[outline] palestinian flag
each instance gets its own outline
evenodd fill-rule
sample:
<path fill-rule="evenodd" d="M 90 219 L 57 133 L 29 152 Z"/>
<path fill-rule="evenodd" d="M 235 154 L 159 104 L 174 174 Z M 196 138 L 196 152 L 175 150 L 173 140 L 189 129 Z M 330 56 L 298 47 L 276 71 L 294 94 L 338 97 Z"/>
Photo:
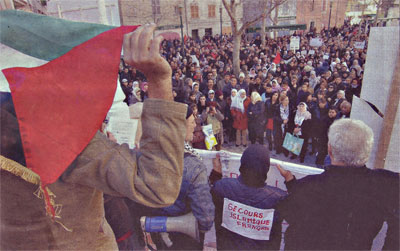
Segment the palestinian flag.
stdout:
<path fill-rule="evenodd" d="M 279 51 L 278 51 L 273 61 L 273 63 L 277 64 L 275 65 L 280 64 L 281 59 L 281 55 L 280 55 Z"/>
<path fill-rule="evenodd" d="M 1 65 L 0 88 L 2 92 L 11 91 L 12 99 L 17 118 L 27 168 L 39 175 L 43 187 L 56 181 L 71 163 L 84 149 L 100 127 L 112 103 L 116 90 L 123 35 L 136 29 L 136 26 L 128 26 L 116 27 L 97 24 L 75 22 L 19 11 L 7 10 L 0 12 L 0 41 Z"/>

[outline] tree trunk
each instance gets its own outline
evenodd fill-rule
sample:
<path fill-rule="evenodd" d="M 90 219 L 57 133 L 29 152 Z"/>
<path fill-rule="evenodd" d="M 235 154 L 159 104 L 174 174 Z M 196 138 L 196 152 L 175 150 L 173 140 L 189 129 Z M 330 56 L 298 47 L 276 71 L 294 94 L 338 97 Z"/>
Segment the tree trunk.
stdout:
<path fill-rule="evenodd" d="M 260 35 L 261 33 L 261 43 L 262 47 L 265 47 L 266 41 L 266 34 L 265 30 L 266 24 L 266 18 L 263 18 L 262 21 L 261 30 Z"/>
<path fill-rule="evenodd" d="M 233 35 L 233 66 L 234 74 L 237 78 L 239 76 L 240 70 L 240 50 L 241 38 L 241 34 L 235 33 Z"/>
<path fill-rule="evenodd" d="M 374 19 L 374 25 L 372 26 L 376 27 L 377 26 L 378 16 L 380 9 L 381 6 L 379 4 L 377 7 L 376 15 Z"/>
<path fill-rule="evenodd" d="M 278 6 L 277 6 L 274 11 L 275 11 L 275 12 L 274 18 L 273 23 L 275 27 L 278 23 Z M 274 31 L 274 39 L 278 38 L 277 37 L 278 32 L 276 31 Z"/>

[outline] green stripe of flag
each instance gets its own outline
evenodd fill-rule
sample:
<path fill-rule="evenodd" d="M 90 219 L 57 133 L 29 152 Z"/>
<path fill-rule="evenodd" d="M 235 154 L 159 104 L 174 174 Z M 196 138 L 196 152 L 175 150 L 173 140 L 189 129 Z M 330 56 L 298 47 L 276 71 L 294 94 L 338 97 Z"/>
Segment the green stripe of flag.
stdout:
<path fill-rule="evenodd" d="M 75 22 L 21 11 L 11 10 L 0 11 L 0 42 L 25 54 L 41 59 L 49 61 L 55 59 L 71 50 L 74 47 L 92 38 L 101 33 L 116 27 L 110 26 L 98 24 Z"/>

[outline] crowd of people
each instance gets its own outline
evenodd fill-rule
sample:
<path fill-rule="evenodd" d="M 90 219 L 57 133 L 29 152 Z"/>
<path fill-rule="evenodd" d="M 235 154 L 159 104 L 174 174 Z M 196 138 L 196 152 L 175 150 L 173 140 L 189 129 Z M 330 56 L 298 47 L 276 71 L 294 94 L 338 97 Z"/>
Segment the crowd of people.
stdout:
<path fill-rule="evenodd" d="M 353 79 L 361 80 L 365 54 L 350 46 L 357 33 L 354 27 L 346 26 L 340 30 L 334 29 L 325 35 L 331 47 L 323 47 L 313 55 L 307 52 L 309 33 L 301 37 L 305 40 L 299 53 L 286 52 L 287 37 L 269 41 L 266 47 L 260 46 L 258 37 L 242 50 L 242 71 L 237 78 L 232 74 L 230 58 L 231 38 L 206 37 L 201 41 L 190 40 L 181 55 L 176 41 L 162 41 L 162 36 L 153 37 L 155 24 L 147 24 L 124 36 L 124 60 L 121 65 L 120 81 L 126 96 L 125 102 L 130 105 L 144 101 L 141 119 L 143 129 L 140 142 L 136 149 L 129 149 L 127 144 L 117 144 L 111 133 L 93 126 L 95 134 L 76 155 L 72 163 L 64 167 L 55 182 L 48 185 L 55 193 L 42 186 L 39 175 L 26 167 L 25 150 L 21 137 L 25 132 L 20 130 L 16 107 L 22 103 L 12 98 L 13 94 L 1 92 L 1 219 L 1 249 L 8 250 L 20 249 L 111 250 L 154 250 L 152 236 L 159 249 L 203 249 L 203 244 L 178 233 L 170 233 L 168 240 L 144 233 L 139 219 L 143 216 L 178 216 L 191 212 L 197 221 L 200 241 L 214 224 L 216 231 L 216 248 L 225 250 L 280 249 L 282 235 L 281 228 L 283 219 L 289 223 L 284 239 L 286 250 L 365 250 L 371 248 L 373 240 L 385 221 L 388 227 L 383 249 L 399 250 L 399 174 L 384 169 L 370 170 L 366 166 L 374 141 L 372 130 L 363 121 L 348 119 L 351 101 L 348 92 L 355 94 Z M 321 141 L 326 143 L 326 152 L 332 161 L 324 173 L 297 180 L 292 173 L 276 166 L 284 178 L 287 191 L 265 184 L 270 167 L 270 148 L 288 154 L 282 148 L 281 142 L 285 132 L 291 132 L 321 147 Z M 203 124 L 210 124 L 219 142 L 215 147 L 220 150 L 225 138 L 246 147 L 240 161 L 240 176 L 236 178 L 222 178 L 221 163 L 217 157 L 210 175 L 197 151 L 189 144 L 200 137 L 196 130 Z M 269 235 L 258 238 L 240 233 L 228 225 L 225 213 L 226 201 L 237 206 L 244 205 L 252 210 L 269 210 L 270 218 L 263 221 L 263 215 L 244 210 L 246 216 L 260 219 L 242 218 L 244 226 L 260 224 Z M 333 60 L 320 62 L 315 56 L 326 51 Z M 90 100 L 83 100 L 80 107 L 97 109 Z M 192 65 L 190 58 L 200 60 L 199 66 Z M 322 126 L 321 135 L 313 134 L 318 126 Z M 125 67 L 124 63 L 130 64 L 143 72 Z M 263 145 L 265 132 L 269 146 Z M 54 167 L 50 166 L 43 172 L 51 172 Z M 55 194 L 59 203 L 63 205 L 54 203 Z M 51 217 L 52 210 L 59 213 Z"/>
<path fill-rule="evenodd" d="M 214 37 L 207 35 L 200 39 L 187 39 L 184 46 L 177 40 L 163 40 L 160 53 L 169 63 L 173 71 L 172 78 L 174 99 L 197 108 L 196 122 L 198 126 L 193 144 L 196 148 L 205 149 L 204 139 L 200 126 L 212 123 L 217 137 L 217 151 L 224 144 L 234 143 L 238 147 L 245 147 L 250 143 L 268 144 L 270 150 L 275 149 L 276 153 L 288 156 L 289 152 L 281 146 L 287 132 L 304 139 L 304 141 L 299 158 L 302 163 L 308 150 L 309 141 L 312 145 L 311 154 L 317 153 L 316 162 L 317 166 L 322 166 L 327 155 L 327 131 L 333 121 L 339 118 L 350 118 L 353 95 L 360 97 L 368 40 L 367 33 L 358 26 L 352 26 L 347 23 L 341 28 L 324 29 L 318 34 L 313 30 L 306 32 L 297 32 L 293 35 L 301 38 L 299 50 L 290 50 L 290 35 L 272 39 L 267 37 L 264 46 L 259 34 L 250 39 L 243 37 L 240 52 L 240 73 L 234 76 L 232 59 L 233 49 L 233 37 L 228 35 Z M 142 74 L 122 61 L 120 67 L 120 81 L 126 96 L 127 105 L 147 99 L 147 89 L 146 80 Z M 321 46 L 311 48 L 310 41 L 317 36 L 323 40 Z M 355 42 L 365 42 L 364 48 L 355 48 Z M 210 119 L 206 114 L 217 114 L 218 119 Z M 294 154 L 290 157 L 294 159 L 298 157 Z"/>

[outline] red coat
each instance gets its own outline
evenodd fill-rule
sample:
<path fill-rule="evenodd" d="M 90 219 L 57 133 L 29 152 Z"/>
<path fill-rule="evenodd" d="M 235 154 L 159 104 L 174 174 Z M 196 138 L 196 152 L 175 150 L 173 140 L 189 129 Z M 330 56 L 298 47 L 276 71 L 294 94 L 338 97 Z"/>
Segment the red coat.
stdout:
<path fill-rule="evenodd" d="M 250 98 L 247 97 L 244 102 L 244 109 L 245 107 L 244 113 L 241 113 L 239 110 L 235 109 L 231 109 L 231 113 L 234 121 L 233 122 L 233 128 L 241 130 L 246 130 L 248 127 L 248 123 L 247 110 L 249 105 L 251 101 Z"/>

